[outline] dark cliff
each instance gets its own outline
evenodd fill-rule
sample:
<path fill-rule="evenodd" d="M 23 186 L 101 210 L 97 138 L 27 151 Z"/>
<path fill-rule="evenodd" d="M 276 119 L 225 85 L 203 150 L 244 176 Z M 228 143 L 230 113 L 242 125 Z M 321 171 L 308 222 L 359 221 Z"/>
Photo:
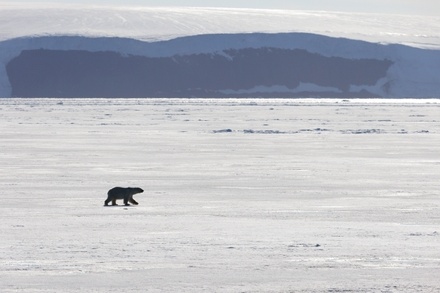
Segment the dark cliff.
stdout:
<path fill-rule="evenodd" d="M 321 96 L 357 96 L 349 91 L 350 85 L 375 85 L 379 79 L 383 78 L 392 63 L 386 60 L 364 59 L 349 59 L 338 57 L 326 57 L 300 49 L 256 48 L 226 50 L 219 54 L 205 54 L 179 55 L 168 57 L 123 56 L 114 52 L 102 52 L 47 50 L 26 50 L 7 64 L 6 69 L 12 88 L 12 96 L 17 97 L 215 97 L 240 96 L 240 90 L 247 90 L 257 87 L 283 86 L 293 90 L 303 83 L 313 84 L 321 87 L 334 88 L 334 92 L 320 92 Z M 253 93 L 252 96 L 304 96 L 308 93 L 291 91 L 286 93 Z M 358 96 L 372 96 L 366 92 L 360 92 Z"/>

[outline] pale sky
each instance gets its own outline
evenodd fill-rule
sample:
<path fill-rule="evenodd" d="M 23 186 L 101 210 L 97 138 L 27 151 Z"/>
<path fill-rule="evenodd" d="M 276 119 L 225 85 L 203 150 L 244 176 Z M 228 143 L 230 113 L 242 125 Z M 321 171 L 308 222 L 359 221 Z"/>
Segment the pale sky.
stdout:
<path fill-rule="evenodd" d="M 45 2 L 79 4 L 111 5 L 136 6 L 188 6 L 211 7 L 251 8 L 280 9 L 319 10 L 354 12 L 381 13 L 390 14 L 429 15 L 440 16 L 440 0 L 264 0 L 184 0 L 104 0 L 42 0 L 14 0 L 0 0 L 0 3 L 20 3 L 25 2 L 32 3 Z"/>

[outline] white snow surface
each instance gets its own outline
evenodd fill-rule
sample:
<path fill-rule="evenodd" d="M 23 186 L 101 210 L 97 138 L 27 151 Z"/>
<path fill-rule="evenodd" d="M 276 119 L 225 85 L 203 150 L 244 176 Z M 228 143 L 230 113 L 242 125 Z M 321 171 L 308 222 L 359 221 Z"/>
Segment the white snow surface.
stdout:
<path fill-rule="evenodd" d="M 343 37 L 374 42 L 407 44 L 419 47 L 440 47 L 440 17 L 379 14 L 370 14 L 316 11 L 280 10 L 250 9 L 179 7 L 123 7 L 50 4 L 0 4 L 0 40 L 22 37 L 56 35 L 77 35 L 95 37 L 124 37 L 147 41 L 166 40 L 178 37 L 205 34 L 266 32 L 264 33 L 298 32 L 313 33 L 336 37 Z"/>
<path fill-rule="evenodd" d="M 0 292 L 439 292 L 440 242 L 439 193 L 440 187 L 440 100 L 375 100 L 143 99 L 0 99 L 0 154 L 2 202 L 0 216 Z M 132 207 L 103 207 L 107 190 L 115 186 L 140 186 L 146 191 L 135 196 L 140 205 Z"/>
<path fill-rule="evenodd" d="M 240 94 L 247 93 L 245 94 L 260 93 L 288 93 L 311 92 L 334 92 L 338 93 L 342 92 L 339 89 L 330 87 L 324 87 L 317 85 L 309 83 L 303 83 L 301 82 L 299 86 L 294 89 L 290 89 L 285 86 L 269 86 L 271 87 L 263 86 L 259 86 L 246 90 L 222 90 L 221 92 L 228 94 Z"/>

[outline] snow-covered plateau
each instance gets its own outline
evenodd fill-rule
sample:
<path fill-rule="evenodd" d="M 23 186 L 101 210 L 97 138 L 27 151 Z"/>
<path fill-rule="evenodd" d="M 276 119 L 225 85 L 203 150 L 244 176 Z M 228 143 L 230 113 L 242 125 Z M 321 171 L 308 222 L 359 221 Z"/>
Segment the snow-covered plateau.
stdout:
<path fill-rule="evenodd" d="M 2 202 L 0 209 L 0 292 L 376 292 L 440 292 L 440 242 L 439 192 L 440 188 L 440 100 L 338 99 L 21 99 L 0 99 L 0 164 L 2 172 L 0 183 Z M 146 191 L 135 196 L 139 206 L 103 207 L 107 191 L 114 186 L 139 186 Z"/>
<path fill-rule="evenodd" d="M 0 97 L 245 97 L 348 97 L 429 98 L 440 97 L 440 21 L 438 17 L 279 10 L 192 8 L 95 7 L 72 6 L 0 4 Z"/>

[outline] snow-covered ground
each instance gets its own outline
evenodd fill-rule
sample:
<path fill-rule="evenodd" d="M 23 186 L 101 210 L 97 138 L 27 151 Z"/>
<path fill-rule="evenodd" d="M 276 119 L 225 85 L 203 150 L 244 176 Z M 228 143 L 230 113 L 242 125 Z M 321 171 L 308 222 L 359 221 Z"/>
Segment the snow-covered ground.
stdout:
<path fill-rule="evenodd" d="M 3 204 L 0 208 L 0 292 L 440 292 L 439 268 L 440 264 L 439 172 L 440 168 L 440 100 L 238 100 L 142 99 L 138 100 L 74 99 L 0 99 L 0 185 Z M 135 207 L 103 207 L 107 190 L 114 186 L 140 186 L 146 192 L 135 196 L 140 205 Z"/>
<path fill-rule="evenodd" d="M 246 33 L 262 32 L 266 33 L 297 32 L 312 33 L 336 37 L 342 37 L 373 42 L 405 44 L 425 48 L 440 48 L 440 18 L 431 16 L 401 15 L 315 11 L 247 9 L 186 7 L 121 7 L 54 4 L 31 3 L 10 4 L 0 3 L 0 41 L 20 37 L 58 35 L 77 35 L 93 37 L 124 37 L 147 41 L 167 40 L 179 37 L 205 34 Z"/>

